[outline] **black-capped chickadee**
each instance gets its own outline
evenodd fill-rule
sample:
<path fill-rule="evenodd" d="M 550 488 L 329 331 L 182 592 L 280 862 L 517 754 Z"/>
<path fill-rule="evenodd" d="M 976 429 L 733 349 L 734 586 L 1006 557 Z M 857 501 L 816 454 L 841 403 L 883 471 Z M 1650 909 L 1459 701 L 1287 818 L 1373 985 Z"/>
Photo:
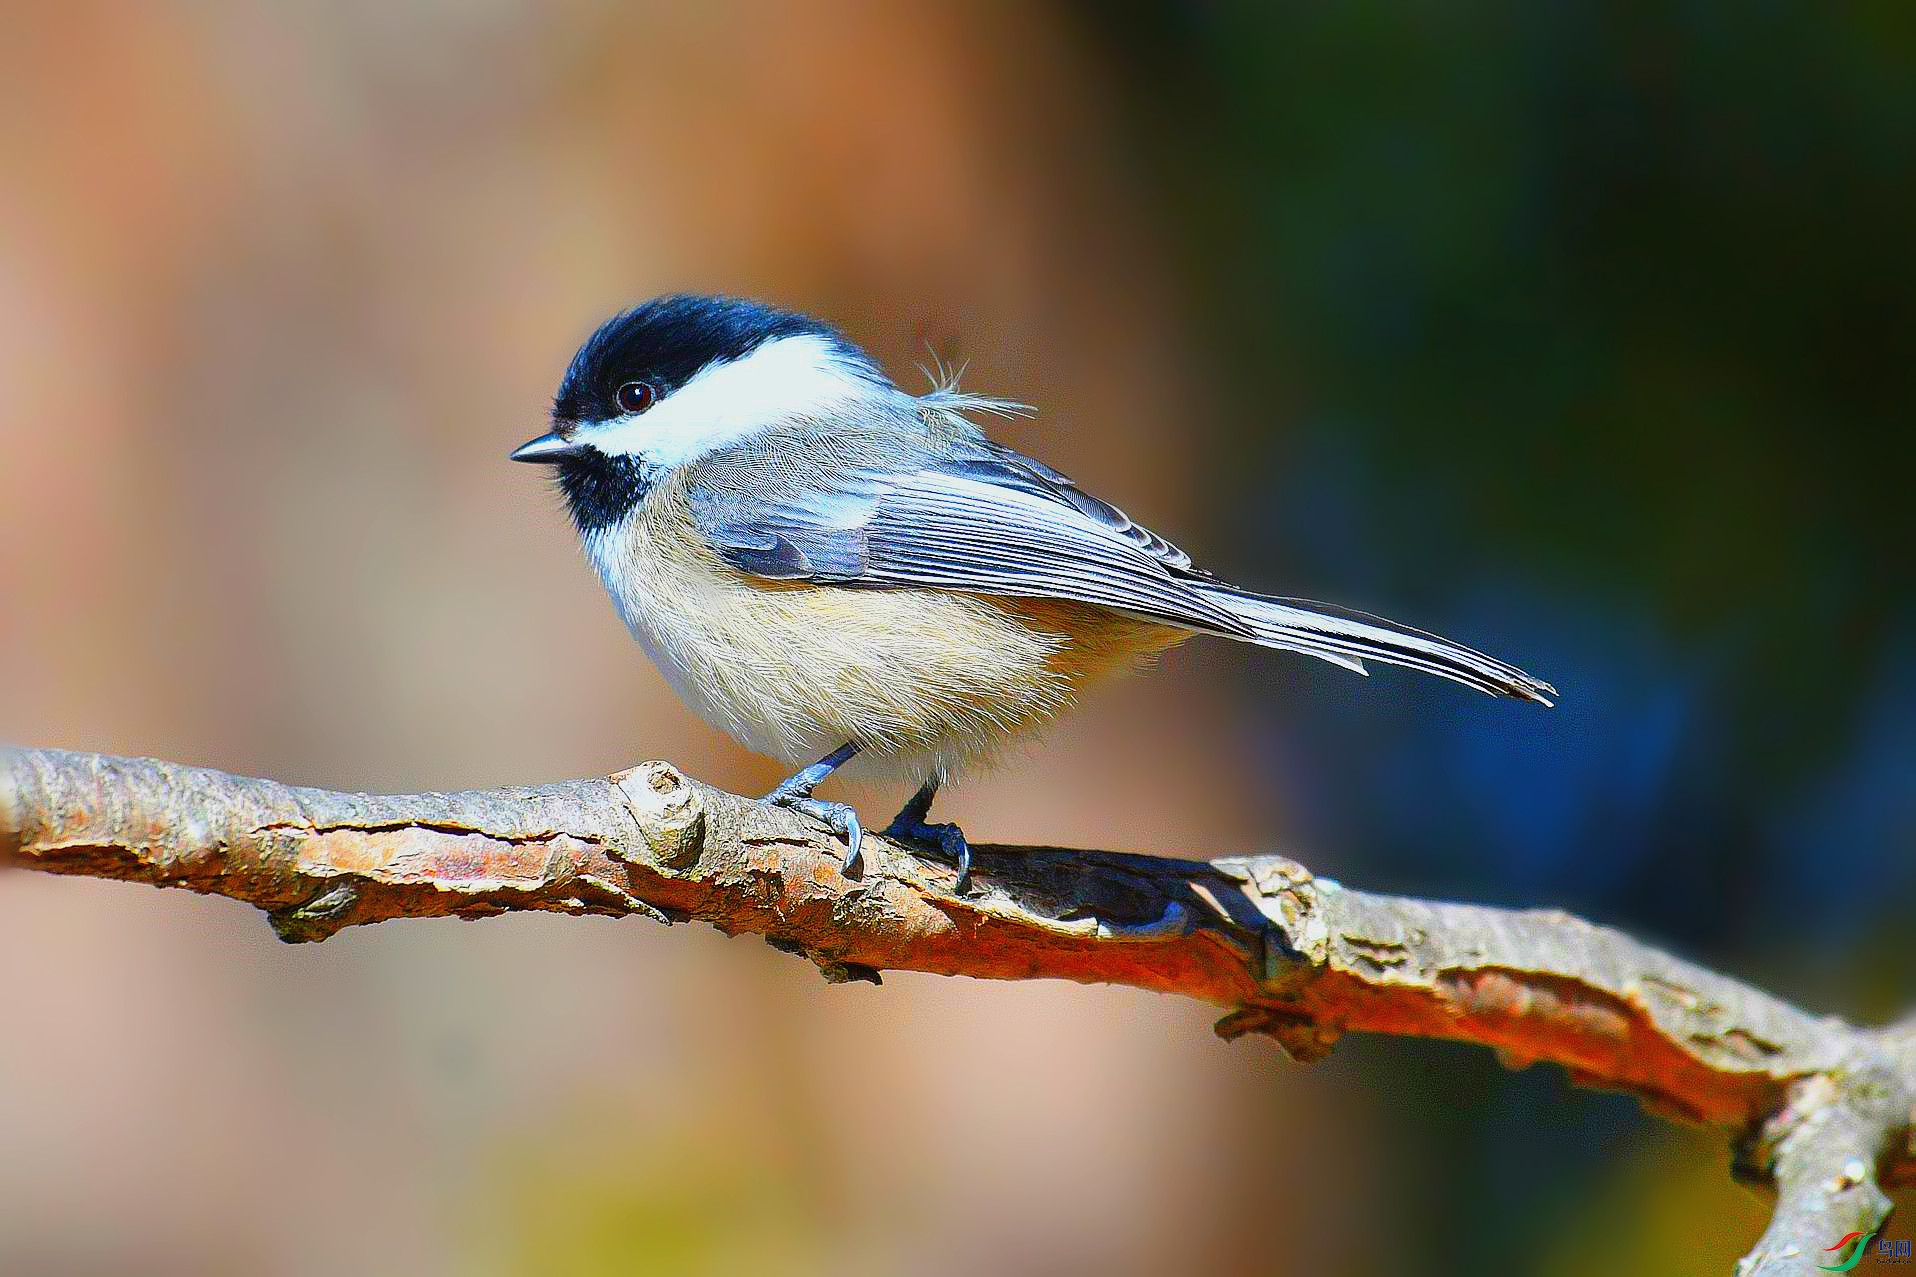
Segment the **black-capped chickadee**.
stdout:
<path fill-rule="evenodd" d="M 1092 684 L 1200 633 L 1303 653 L 1364 673 L 1364 658 L 1426 671 L 1486 692 L 1550 705 L 1554 688 L 1507 664 L 1436 636 L 1321 603 L 1251 594 L 1193 567 L 1188 555 L 1047 466 L 987 439 L 969 416 L 1026 414 L 1024 406 L 939 385 L 921 396 L 899 389 L 863 352 L 820 321 L 741 299 L 668 295 L 611 318 L 572 359 L 555 400 L 552 431 L 512 452 L 511 459 L 552 465 L 588 555 L 632 634 L 695 711 L 754 750 L 803 767 L 767 797 L 825 823 L 848 842 L 847 871 L 860 858 L 861 826 L 851 807 L 813 798 L 814 787 L 855 755 L 923 784 L 885 832 L 944 850 L 966 880 L 970 851 L 958 827 L 925 821 L 940 783 L 1063 712 Z"/>

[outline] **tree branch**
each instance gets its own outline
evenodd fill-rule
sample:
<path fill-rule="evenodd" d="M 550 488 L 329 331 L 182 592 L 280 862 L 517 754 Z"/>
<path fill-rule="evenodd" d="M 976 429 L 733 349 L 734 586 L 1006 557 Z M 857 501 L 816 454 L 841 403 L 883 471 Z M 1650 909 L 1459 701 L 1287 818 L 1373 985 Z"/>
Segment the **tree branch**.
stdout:
<path fill-rule="evenodd" d="M 658 761 L 609 778 L 486 791 L 377 796 L 300 788 L 169 763 L 42 750 L 0 752 L 0 858 L 38 870 L 189 888 L 258 906 L 285 941 L 321 941 L 345 927 L 405 917 L 482 917 L 516 909 L 701 920 L 809 957 L 830 980 L 872 979 L 887 968 L 998 979 L 1061 978 L 1178 993 L 1227 1009 L 1219 1034 L 1269 1033 L 1296 1059 L 1320 1058 L 1344 1032 L 1365 1031 L 1480 1042 L 1516 1068 L 1540 1060 L 1564 1065 L 1578 1084 L 1631 1091 L 1659 1114 L 1737 1131 L 1739 1174 L 1778 1186 L 1778 1211 L 1743 1271 L 1792 1271 L 1848 1231 L 1880 1228 L 1890 1206 L 1880 1184 L 1916 1181 L 1909 1127 L 1916 1096 L 1916 1027 L 1868 1030 L 1809 1014 L 1760 991 L 1561 912 L 1504 910 L 1353 891 L 1279 856 L 1194 861 L 1050 848 L 977 847 L 971 889 L 958 895 L 951 869 L 870 835 L 860 876 L 841 874 L 838 846 L 793 813 L 695 783 Z"/>

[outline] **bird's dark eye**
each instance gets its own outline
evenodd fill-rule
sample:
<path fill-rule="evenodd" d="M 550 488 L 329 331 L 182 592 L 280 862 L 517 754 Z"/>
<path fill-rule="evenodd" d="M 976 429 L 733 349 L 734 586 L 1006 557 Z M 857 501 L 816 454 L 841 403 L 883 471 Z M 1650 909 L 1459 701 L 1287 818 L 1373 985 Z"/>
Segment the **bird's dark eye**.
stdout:
<path fill-rule="evenodd" d="M 622 384 L 618 389 L 615 396 L 617 405 L 621 412 L 629 414 L 643 413 L 655 403 L 658 396 L 654 385 L 644 381 L 633 381 Z"/>

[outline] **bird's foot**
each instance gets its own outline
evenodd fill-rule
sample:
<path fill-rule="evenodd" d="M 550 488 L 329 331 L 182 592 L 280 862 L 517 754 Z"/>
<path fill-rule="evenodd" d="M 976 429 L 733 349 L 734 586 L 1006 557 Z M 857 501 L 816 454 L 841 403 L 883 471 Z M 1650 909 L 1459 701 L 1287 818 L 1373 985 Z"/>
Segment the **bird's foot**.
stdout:
<path fill-rule="evenodd" d="M 847 804 L 818 799 L 801 793 L 781 793 L 776 790 L 765 799 L 774 805 L 782 806 L 818 821 L 846 842 L 847 850 L 843 860 L 843 871 L 849 876 L 861 862 L 863 829 L 855 809 Z"/>
<path fill-rule="evenodd" d="M 883 831 L 885 836 L 896 841 L 917 843 L 934 847 L 955 864 L 957 871 L 955 890 L 961 894 L 968 888 L 971 863 L 971 847 L 962 830 L 954 823 L 927 823 L 920 817 L 914 819 L 909 811 L 903 812 Z"/>
<path fill-rule="evenodd" d="M 847 804 L 816 799 L 812 796 L 814 788 L 859 751 L 859 744 L 848 743 L 824 758 L 789 777 L 766 795 L 764 801 L 793 810 L 818 821 L 847 842 L 847 852 L 843 861 L 843 871 L 849 875 L 861 862 L 863 830 L 855 810 Z"/>

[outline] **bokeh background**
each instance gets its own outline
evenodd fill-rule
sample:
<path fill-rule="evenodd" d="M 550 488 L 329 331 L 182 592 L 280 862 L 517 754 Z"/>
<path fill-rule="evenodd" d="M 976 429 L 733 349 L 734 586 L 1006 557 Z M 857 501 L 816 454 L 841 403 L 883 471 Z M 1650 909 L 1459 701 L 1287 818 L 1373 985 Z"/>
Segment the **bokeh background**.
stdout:
<path fill-rule="evenodd" d="M 571 349 L 612 309 L 667 289 L 747 292 L 826 315 L 905 378 L 930 349 L 1044 415 L 998 429 L 1247 582 L 1367 607 L 1479 643 L 1559 683 L 1552 714 L 1386 670 L 1370 678 L 1216 643 L 1185 649 L 947 803 L 975 836 L 1204 854 L 1280 848 L 1361 885 L 1588 912 L 1831 1013 L 1883 1019 L 1916 994 L 1916 618 L 1909 486 L 1916 467 L 1916 10 L 1863 5 L 634 4 L 353 0 L 132 4 L 0 4 L 0 739 L 174 758 L 332 787 L 463 787 L 605 772 L 656 755 L 736 789 L 777 776 L 686 713 L 621 632 L 540 477 L 502 457 L 532 433 Z M 883 987 L 825 987 L 807 965 L 707 930 L 541 917 L 387 925 L 292 949 L 238 905 L 139 888 L 10 874 L 0 893 L 0 1269 L 10 1273 L 1676 1273 L 1724 1271 L 1762 1226 L 1762 1198 L 1728 1182 L 1725 1142 L 1459 1046 L 1354 1039 L 1306 1070 L 1262 1042 L 1218 1043 L 1203 1008 L 1123 990 L 888 977 Z"/>

